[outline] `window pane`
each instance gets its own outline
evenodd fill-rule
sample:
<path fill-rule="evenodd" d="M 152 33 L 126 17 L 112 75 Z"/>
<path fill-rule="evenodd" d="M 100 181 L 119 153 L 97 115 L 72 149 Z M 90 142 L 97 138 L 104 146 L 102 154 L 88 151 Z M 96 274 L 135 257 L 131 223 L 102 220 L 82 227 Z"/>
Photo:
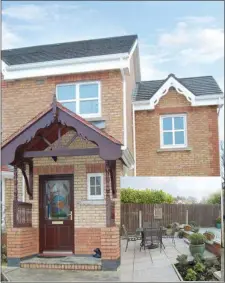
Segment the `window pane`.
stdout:
<path fill-rule="evenodd" d="M 96 195 L 101 195 L 101 187 L 100 186 L 96 186 Z"/>
<path fill-rule="evenodd" d="M 180 132 L 175 132 L 175 144 L 184 144 L 184 131 L 178 131 Z"/>
<path fill-rule="evenodd" d="M 90 193 L 91 195 L 95 195 L 95 186 L 91 186 L 90 189 Z"/>
<path fill-rule="evenodd" d="M 163 118 L 163 130 L 172 130 L 172 117 L 166 117 L 168 118 Z"/>
<path fill-rule="evenodd" d="M 76 94 L 75 89 L 75 85 L 63 85 L 61 86 L 57 86 L 57 96 L 58 100 L 64 100 L 75 99 L 76 96 L 74 95 Z"/>
<path fill-rule="evenodd" d="M 95 186 L 95 177 L 90 177 L 90 184 L 91 186 Z"/>
<path fill-rule="evenodd" d="M 67 219 L 69 218 L 70 208 L 70 188 L 69 181 L 67 180 L 59 180 L 53 181 L 51 180 L 46 182 L 46 186 L 45 205 L 45 215 L 46 219 Z"/>
<path fill-rule="evenodd" d="M 81 101 L 80 104 L 80 114 L 87 114 L 98 113 L 98 100 L 91 100 L 89 101 Z"/>
<path fill-rule="evenodd" d="M 184 118 L 182 117 L 174 117 L 174 128 L 177 129 L 184 129 Z"/>
<path fill-rule="evenodd" d="M 74 102 L 65 102 L 61 104 L 63 105 L 63 106 L 74 112 L 76 112 L 76 103 Z"/>
<path fill-rule="evenodd" d="M 173 143 L 173 139 L 172 132 L 167 132 L 163 133 L 163 141 L 164 145 L 172 145 Z"/>
<path fill-rule="evenodd" d="M 79 87 L 80 92 L 78 93 L 80 93 L 80 97 L 81 99 L 84 98 L 98 98 L 98 84 L 89 84 L 85 85 L 81 84 Z"/>
<path fill-rule="evenodd" d="M 101 177 L 99 176 L 97 177 L 96 178 L 96 185 L 99 185 L 97 186 L 101 185 Z"/>

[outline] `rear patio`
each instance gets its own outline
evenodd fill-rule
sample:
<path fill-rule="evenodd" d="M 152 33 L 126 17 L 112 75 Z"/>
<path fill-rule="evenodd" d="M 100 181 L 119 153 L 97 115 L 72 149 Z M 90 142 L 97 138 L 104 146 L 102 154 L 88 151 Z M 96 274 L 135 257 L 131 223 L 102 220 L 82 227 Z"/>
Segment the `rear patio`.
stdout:
<path fill-rule="evenodd" d="M 174 247 L 171 242 L 171 239 L 164 239 L 163 242 L 165 247 L 160 254 L 160 249 L 142 250 L 140 253 L 140 241 L 130 242 L 126 253 L 125 250 L 126 241 L 122 240 L 121 243 L 121 267 L 116 271 L 81 271 L 57 270 L 41 269 L 41 270 L 26 268 L 4 268 L 4 275 L 9 282 L 33 282 L 37 281 L 76 282 L 84 281 L 101 282 L 145 282 L 169 282 L 178 282 L 180 281 L 172 265 L 176 262 L 176 256 L 183 254 L 190 254 L 189 251 L 188 246 L 184 241 L 184 239 L 176 239 L 176 246 Z M 208 258 L 215 256 L 207 251 L 205 251 L 204 256 Z"/>

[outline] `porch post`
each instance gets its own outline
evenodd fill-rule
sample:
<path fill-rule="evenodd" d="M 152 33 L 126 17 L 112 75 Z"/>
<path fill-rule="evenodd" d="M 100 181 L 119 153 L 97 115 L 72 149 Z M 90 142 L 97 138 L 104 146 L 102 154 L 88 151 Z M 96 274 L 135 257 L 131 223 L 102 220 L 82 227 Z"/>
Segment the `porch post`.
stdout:
<path fill-rule="evenodd" d="M 111 225 L 111 207 L 110 190 L 110 168 L 109 161 L 105 161 L 105 165 L 106 181 L 106 227 L 110 227 Z"/>
<path fill-rule="evenodd" d="M 18 169 L 16 165 L 14 167 L 14 192 L 13 209 L 13 227 L 14 227 L 18 226 L 16 225 L 17 223 L 16 224 L 17 217 L 17 213 L 18 209 L 17 211 L 18 199 Z"/>
<path fill-rule="evenodd" d="M 14 167 L 14 201 L 17 201 L 18 199 L 18 170 L 16 164 Z"/>

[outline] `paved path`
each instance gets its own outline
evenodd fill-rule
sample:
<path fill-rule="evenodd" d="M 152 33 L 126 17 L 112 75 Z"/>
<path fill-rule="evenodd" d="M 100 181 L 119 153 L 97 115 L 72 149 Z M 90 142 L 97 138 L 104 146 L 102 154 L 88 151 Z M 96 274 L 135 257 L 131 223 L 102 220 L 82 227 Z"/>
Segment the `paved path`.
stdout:
<path fill-rule="evenodd" d="M 78 271 L 35 269 L 15 268 L 7 269 L 6 274 L 10 281 L 17 282 L 33 282 L 37 281 L 62 282 L 83 282 L 87 281 L 98 282 L 180 282 L 171 264 L 175 263 L 177 255 L 182 254 L 189 254 L 189 250 L 187 244 L 185 244 L 183 239 L 176 239 L 176 246 L 174 247 L 170 239 L 168 239 L 163 241 L 166 248 L 160 253 L 159 248 L 152 250 L 139 251 L 139 241 L 135 242 L 130 242 L 128 248 L 127 252 L 125 252 L 125 241 L 121 241 L 121 265 L 118 271 L 113 272 L 101 271 Z M 210 257 L 213 255 L 205 250 L 205 256 Z"/>

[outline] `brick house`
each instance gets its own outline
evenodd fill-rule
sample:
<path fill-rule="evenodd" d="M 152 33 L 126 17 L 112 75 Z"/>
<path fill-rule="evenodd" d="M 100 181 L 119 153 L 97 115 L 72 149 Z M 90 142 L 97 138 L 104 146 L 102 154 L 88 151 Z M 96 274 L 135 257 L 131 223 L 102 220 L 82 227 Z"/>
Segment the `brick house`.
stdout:
<path fill-rule="evenodd" d="M 14 180 L 5 179 L 5 194 L 8 264 L 12 266 L 21 265 L 21 259 L 39 254 L 59 254 L 83 256 L 92 255 L 95 248 L 100 248 L 102 255 L 102 269 L 116 269 L 120 261 L 120 178 L 125 171 L 132 175 L 134 167 L 132 125 L 132 90 L 140 79 L 139 57 L 137 41 L 137 35 L 120 37 L 15 49 L 2 51 L 2 59 L 4 63 L 2 87 L 2 98 L 3 120 L 2 164 L 14 166 Z M 74 265 L 72 269 L 82 268 Z M 84 269 L 93 269 L 92 265 Z"/>
<path fill-rule="evenodd" d="M 219 163 L 217 109 L 222 102 L 223 95 L 214 79 L 209 77 L 179 79 L 172 75 L 161 81 L 141 82 L 139 52 L 137 36 L 132 35 L 119 37 L 5 50 L 2 54 L 3 65 L 2 98 L 3 120 L 2 127 L 2 164 L 14 166 L 14 178 L 5 180 L 5 195 L 8 260 L 10 266 L 20 265 L 24 258 L 40 254 L 61 254 L 82 256 L 91 255 L 94 248 L 100 248 L 102 252 L 102 269 L 116 269 L 120 261 L 120 177 L 125 175 L 136 176 L 167 176 L 192 175 L 219 176 Z"/>
<path fill-rule="evenodd" d="M 220 176 L 219 138 L 218 127 L 218 113 L 219 109 L 223 104 L 223 93 L 212 76 L 182 78 L 178 78 L 171 74 L 164 80 L 147 81 L 139 82 L 134 93 L 134 100 L 133 104 L 135 115 L 135 155 L 136 163 L 135 170 L 137 176 Z M 149 143 L 149 147 L 145 146 Z"/>

